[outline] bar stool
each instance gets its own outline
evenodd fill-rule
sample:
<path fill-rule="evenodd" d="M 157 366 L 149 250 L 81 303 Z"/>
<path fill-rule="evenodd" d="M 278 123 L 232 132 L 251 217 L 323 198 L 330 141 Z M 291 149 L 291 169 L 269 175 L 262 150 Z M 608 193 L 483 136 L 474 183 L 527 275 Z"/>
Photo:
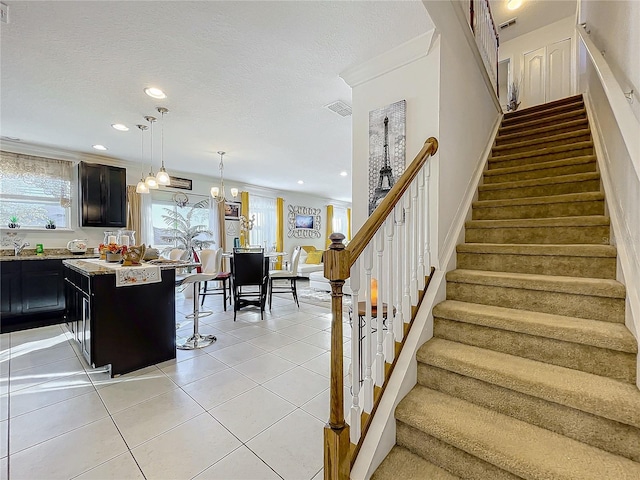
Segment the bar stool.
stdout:
<path fill-rule="evenodd" d="M 197 273 L 193 273 L 176 279 L 176 286 L 194 284 L 193 305 L 193 313 L 186 315 L 186 318 L 193 318 L 194 327 L 193 334 L 176 345 L 178 349 L 187 350 L 191 350 L 205 347 L 211 344 L 217 340 L 214 335 L 201 335 L 199 332 L 199 319 L 205 317 L 212 315 L 213 311 L 200 311 L 200 288 L 201 282 L 210 281 L 215 278 L 215 274 Z"/>

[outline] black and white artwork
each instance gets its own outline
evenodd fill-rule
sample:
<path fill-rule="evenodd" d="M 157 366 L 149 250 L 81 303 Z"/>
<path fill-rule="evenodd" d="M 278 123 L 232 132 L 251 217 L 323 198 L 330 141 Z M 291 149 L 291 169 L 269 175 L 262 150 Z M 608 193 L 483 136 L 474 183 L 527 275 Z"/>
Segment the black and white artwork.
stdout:
<path fill-rule="evenodd" d="M 369 216 L 375 209 L 393 186 L 405 169 L 406 127 L 406 101 L 403 100 L 369 112 L 369 157 L 368 180 L 369 188 L 368 192 Z"/>

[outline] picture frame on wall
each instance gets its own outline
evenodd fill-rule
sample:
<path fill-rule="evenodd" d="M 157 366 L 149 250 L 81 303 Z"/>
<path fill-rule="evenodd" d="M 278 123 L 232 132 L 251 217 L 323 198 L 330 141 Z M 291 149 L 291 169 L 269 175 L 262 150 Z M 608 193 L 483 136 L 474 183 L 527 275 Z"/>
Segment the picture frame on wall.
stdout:
<path fill-rule="evenodd" d="M 187 190 L 192 190 L 192 180 L 178 177 L 170 176 L 170 183 L 169 187 L 172 188 Z"/>
<path fill-rule="evenodd" d="M 241 202 L 225 202 L 224 206 L 225 216 L 225 220 L 234 220 L 239 221 L 240 217 L 241 207 Z"/>

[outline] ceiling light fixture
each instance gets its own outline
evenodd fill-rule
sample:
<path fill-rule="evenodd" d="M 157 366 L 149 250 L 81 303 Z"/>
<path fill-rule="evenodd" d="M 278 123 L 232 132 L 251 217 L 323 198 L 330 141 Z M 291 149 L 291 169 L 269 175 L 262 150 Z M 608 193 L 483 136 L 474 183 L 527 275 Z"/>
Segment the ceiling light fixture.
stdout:
<path fill-rule="evenodd" d="M 164 117 L 165 113 L 168 113 L 168 109 L 164 107 L 158 107 L 157 110 L 161 115 L 161 168 L 156 176 L 157 184 L 164 186 L 170 186 L 170 177 L 165 168 L 164 163 L 164 156 L 163 152 L 164 148 Z"/>
<path fill-rule="evenodd" d="M 340 176 L 346 177 L 348 174 L 348 172 L 346 171 L 341 171 L 340 174 Z"/>
<path fill-rule="evenodd" d="M 304 184 L 304 181 L 303 180 L 299 180 L 296 182 L 300 185 Z"/>
<path fill-rule="evenodd" d="M 220 161 L 219 165 L 220 175 L 220 187 L 211 187 L 210 192 L 212 197 L 216 203 L 221 203 L 226 201 L 225 194 L 224 180 L 223 171 L 224 170 L 223 157 L 226 152 L 222 151 L 217 152 L 220 156 Z M 238 193 L 239 193 L 237 188 L 232 188 L 231 193 L 234 198 L 237 197 Z"/>
<path fill-rule="evenodd" d="M 144 92 L 149 96 L 156 99 L 162 99 L 166 98 L 166 94 L 160 89 L 155 87 L 149 87 L 144 89 Z"/>
<path fill-rule="evenodd" d="M 507 0 L 507 9 L 511 10 L 515 10 L 521 7 L 522 6 L 523 0 Z"/>
<path fill-rule="evenodd" d="M 148 127 L 145 125 L 138 124 L 137 126 L 141 132 L 141 151 L 142 173 L 141 178 L 136 187 L 136 193 L 142 194 L 146 194 L 150 193 L 149 187 L 146 185 L 144 177 L 144 132 Z"/>
<path fill-rule="evenodd" d="M 129 127 L 123 124 L 115 123 L 117 124 L 111 124 L 111 127 L 119 131 L 129 131 Z"/>
<path fill-rule="evenodd" d="M 96 144 L 91 146 L 97 150 L 104 151 L 109 150 L 104 145 Z"/>
<path fill-rule="evenodd" d="M 148 175 L 145 180 L 146 185 L 150 189 L 158 189 L 159 187 L 155 175 L 153 171 L 153 124 L 157 119 L 152 116 L 145 116 L 144 118 L 149 122 L 150 126 L 150 134 L 151 140 L 150 145 L 150 170 Z"/>

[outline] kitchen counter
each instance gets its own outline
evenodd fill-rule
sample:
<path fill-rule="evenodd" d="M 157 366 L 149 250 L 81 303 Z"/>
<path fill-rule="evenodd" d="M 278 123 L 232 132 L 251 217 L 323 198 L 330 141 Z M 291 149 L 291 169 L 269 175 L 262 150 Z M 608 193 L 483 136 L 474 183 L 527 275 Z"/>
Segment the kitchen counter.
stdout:
<path fill-rule="evenodd" d="M 79 259 L 67 259 L 62 261 L 64 265 L 82 274 L 90 276 L 103 275 L 114 275 L 115 273 L 113 266 L 118 264 L 110 263 L 103 261 L 96 262 L 94 261 L 90 262 Z M 159 266 L 161 270 L 196 267 L 201 264 L 187 261 L 182 261 L 158 260 L 160 261 L 143 262 L 142 265 L 155 265 Z"/>
<path fill-rule="evenodd" d="M 15 256 L 13 250 L 4 249 L 0 251 L 0 261 L 33 260 L 69 259 L 82 259 L 99 258 L 99 254 L 91 253 L 88 252 L 84 254 L 73 254 L 64 249 L 57 249 L 45 250 L 45 254 L 39 255 L 35 254 L 35 249 L 25 250 L 17 256 Z"/>

